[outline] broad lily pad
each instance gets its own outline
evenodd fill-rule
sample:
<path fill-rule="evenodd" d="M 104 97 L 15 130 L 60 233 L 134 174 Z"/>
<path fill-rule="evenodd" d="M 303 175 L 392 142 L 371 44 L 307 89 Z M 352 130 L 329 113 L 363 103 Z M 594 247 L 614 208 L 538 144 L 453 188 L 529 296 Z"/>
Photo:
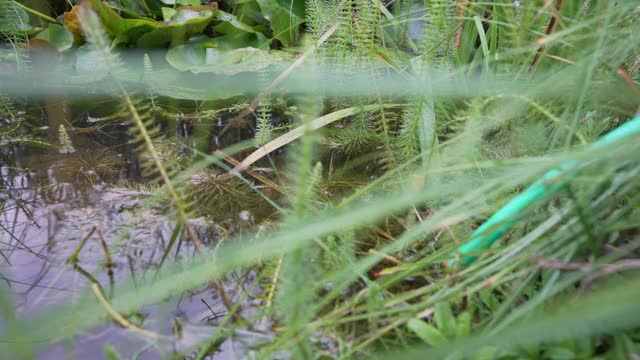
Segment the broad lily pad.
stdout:
<path fill-rule="evenodd" d="M 298 35 L 298 28 L 304 21 L 304 2 L 299 0 L 280 1 L 276 0 L 256 0 L 260 7 L 265 18 L 270 21 L 273 34 L 273 36 L 282 42 L 284 46 L 289 46 L 294 42 Z M 300 9 L 300 4 L 302 4 L 302 13 L 299 13 Z"/>
<path fill-rule="evenodd" d="M 222 11 L 218 11 L 215 16 L 221 23 L 215 26 L 214 30 L 218 33 L 223 34 L 223 36 L 217 37 L 216 40 L 221 48 L 229 49 L 233 49 L 245 47 L 251 47 L 263 49 L 269 49 L 269 43 L 265 36 L 261 32 L 246 24 L 240 21 L 233 15 Z"/>
<path fill-rule="evenodd" d="M 161 0 L 162 3 L 166 5 L 200 5 L 201 1 L 199 0 Z"/>
<path fill-rule="evenodd" d="M 66 50 L 72 47 L 74 40 L 74 36 L 71 31 L 68 30 L 64 27 L 57 24 L 49 23 L 48 28 L 38 34 L 36 38 L 44 40 L 50 43 L 60 51 Z"/>
<path fill-rule="evenodd" d="M 188 45 L 181 45 L 170 49 L 166 57 L 167 61 L 175 68 L 182 71 L 190 71 L 194 73 L 212 73 L 220 75 L 233 75 L 244 72 L 259 71 L 284 59 L 283 57 L 275 53 L 250 47 L 232 50 L 224 50 L 216 48 L 207 48 L 199 44 L 190 44 Z"/>
<path fill-rule="evenodd" d="M 164 21 L 169 21 L 171 18 L 177 11 L 176 9 L 168 7 L 162 7 L 161 10 Z"/>
<path fill-rule="evenodd" d="M 65 14 L 65 26 L 77 36 L 81 33 L 81 28 L 77 18 L 77 12 L 78 6 L 89 6 L 98 14 L 108 35 L 114 38 L 114 44 L 134 44 L 140 47 L 162 47 L 170 44 L 175 45 L 183 42 L 193 35 L 201 33 L 211 22 L 217 8 L 216 2 L 210 6 L 186 6 L 177 8 L 175 12 L 169 13 L 170 17 L 166 23 L 143 18 L 139 19 L 124 19 L 106 4 L 98 0 L 86 0 L 83 4 L 74 6 L 71 11 Z"/>
<path fill-rule="evenodd" d="M 183 42 L 195 34 L 201 34 L 213 19 L 216 8 L 207 6 L 180 7 L 164 25 L 142 35 L 137 41 L 138 47 L 159 47 L 178 44 Z"/>

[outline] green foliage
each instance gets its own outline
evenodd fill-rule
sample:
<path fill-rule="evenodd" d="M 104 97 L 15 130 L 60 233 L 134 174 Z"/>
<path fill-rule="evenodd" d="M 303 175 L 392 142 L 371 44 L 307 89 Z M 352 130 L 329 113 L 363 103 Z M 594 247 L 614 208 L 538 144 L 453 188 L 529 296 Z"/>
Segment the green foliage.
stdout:
<path fill-rule="evenodd" d="M 140 47 L 146 48 L 180 44 L 187 40 L 189 36 L 203 32 L 213 19 L 216 8 L 205 6 L 190 8 L 182 8 L 175 11 L 167 21 L 163 22 L 146 19 L 130 19 L 121 17 L 118 13 L 106 4 L 98 0 L 90 0 L 85 2 L 83 6 L 90 8 L 96 13 L 104 27 L 106 35 L 113 39 L 113 44 L 135 44 Z M 65 19 L 65 24 L 68 29 L 75 29 L 77 21 L 77 4 Z"/>
<path fill-rule="evenodd" d="M 298 332 L 306 326 L 306 320 L 309 315 L 309 309 L 308 304 L 314 301 L 316 291 L 308 284 L 313 284 L 317 281 L 318 271 L 318 248 L 312 242 L 297 247 L 284 257 L 277 297 L 277 307 L 281 316 L 288 328 L 288 332 Z M 290 226 L 295 226 L 312 211 L 312 204 L 315 199 L 314 189 L 320 179 L 321 167 L 312 168 L 312 166 L 317 138 L 307 132 L 308 136 L 303 136 L 295 151 L 291 152 L 289 158 L 292 174 L 294 174 L 291 194 L 289 199 L 291 210 L 284 222 Z M 313 117 L 318 111 L 311 99 L 303 99 L 301 104 L 302 112 L 301 126 L 308 128 Z M 294 349 L 296 357 L 307 358 L 311 355 L 311 349 L 306 336 L 296 340 Z"/>
<path fill-rule="evenodd" d="M 9 44 L 15 55 L 14 60 L 19 71 L 24 71 L 28 70 L 28 62 L 24 50 L 25 45 L 28 39 L 26 32 L 32 28 L 29 22 L 29 17 L 25 10 L 19 7 L 10 0 L 0 0 L 0 36 L 7 39 Z"/>
<path fill-rule="evenodd" d="M 433 326 L 420 320 L 416 319 L 411 319 L 407 324 L 410 330 L 415 333 L 418 337 L 426 343 L 433 346 L 443 345 L 447 342 L 446 338 L 442 335 L 440 331 Z"/>
<path fill-rule="evenodd" d="M 263 145 L 271 138 L 272 130 L 271 117 L 272 119 L 271 106 L 271 102 L 268 98 L 262 100 L 256 112 L 257 114 L 255 136 L 258 145 Z"/>
<path fill-rule="evenodd" d="M 288 1 L 280 0 L 256 0 L 260 7 L 264 18 L 270 21 L 270 24 L 274 37 L 281 41 L 284 46 L 291 46 L 298 37 L 298 28 L 304 21 L 304 7 L 299 5 L 305 4 L 303 0 L 292 0 Z"/>

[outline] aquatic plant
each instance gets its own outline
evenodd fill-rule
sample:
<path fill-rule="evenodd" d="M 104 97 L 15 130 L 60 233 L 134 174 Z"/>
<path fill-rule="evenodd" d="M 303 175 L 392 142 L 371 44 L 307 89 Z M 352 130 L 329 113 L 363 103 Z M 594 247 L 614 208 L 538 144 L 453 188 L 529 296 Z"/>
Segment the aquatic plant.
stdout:
<path fill-rule="evenodd" d="M 60 150 L 58 150 L 60 154 L 70 154 L 75 152 L 76 150 L 73 145 L 64 125 L 61 124 L 58 129 L 59 149 Z"/>

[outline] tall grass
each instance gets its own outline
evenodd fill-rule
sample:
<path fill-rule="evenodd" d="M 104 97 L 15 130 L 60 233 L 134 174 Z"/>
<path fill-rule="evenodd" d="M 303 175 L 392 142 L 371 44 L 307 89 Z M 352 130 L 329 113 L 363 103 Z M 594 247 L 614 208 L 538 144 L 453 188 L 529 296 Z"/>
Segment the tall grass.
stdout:
<path fill-rule="evenodd" d="M 637 308 L 640 237 L 640 136 L 587 152 L 585 147 L 638 112 L 640 13 L 636 4 L 618 1 L 450 1 L 400 2 L 307 0 L 307 32 L 315 42 L 336 21 L 341 26 L 317 53 L 316 66 L 299 68 L 273 95 L 293 94 L 298 111 L 294 126 L 309 126 L 315 118 L 340 108 L 380 104 L 379 111 L 368 111 L 327 126 L 327 137 L 345 144 L 365 142 L 367 146 L 322 147 L 322 132 L 309 130 L 286 149 L 287 166 L 275 166 L 285 194 L 277 225 L 256 234 L 244 234 L 189 260 L 166 261 L 161 271 L 117 284 L 109 303 L 123 314 L 220 279 L 236 269 L 259 268 L 264 297 L 275 288 L 275 304 L 241 321 L 229 321 L 211 341 L 194 346 L 193 351 L 207 349 L 220 338 L 251 327 L 266 316 L 274 320 L 274 340 L 253 350 L 259 359 L 287 355 L 296 358 L 379 356 L 394 358 L 632 358 L 640 355 L 639 318 Z M 104 309 L 88 289 L 76 301 L 15 318 L 10 302 L 10 291 L 2 287 L 2 298 L 4 354 L 31 354 L 54 340 L 68 339 L 104 322 Z M 486 218 L 539 176 L 569 160 L 581 160 L 578 175 L 554 198 L 529 210 L 505 238 L 484 252 L 469 267 L 445 266 L 457 249 Z M 206 155 L 183 172 L 163 174 L 164 184 L 180 184 L 199 168 L 224 164 L 220 155 Z M 274 135 L 267 104 L 257 112 L 260 137 Z M 233 156 L 249 145 L 240 144 L 224 151 Z M 41 91 L 14 83 L 16 93 Z M 346 190 L 335 190 L 330 181 L 348 183 Z M 161 92 L 162 77 L 157 75 L 154 91 Z M 403 109 L 390 109 L 383 104 L 404 103 Z M 137 120 L 138 132 L 151 125 Z M 175 193 L 175 206 L 181 207 L 181 194 Z M 347 72 L 354 81 L 338 80 Z M 318 80 L 312 84 L 300 80 L 306 77 Z M 327 64 L 335 71 L 319 72 Z"/>

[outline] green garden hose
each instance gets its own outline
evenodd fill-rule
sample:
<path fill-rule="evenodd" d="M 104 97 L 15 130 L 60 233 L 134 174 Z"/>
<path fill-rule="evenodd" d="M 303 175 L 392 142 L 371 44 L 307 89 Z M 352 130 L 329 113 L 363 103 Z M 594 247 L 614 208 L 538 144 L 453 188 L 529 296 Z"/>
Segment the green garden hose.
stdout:
<path fill-rule="evenodd" d="M 535 202 L 551 195 L 560 190 L 566 185 L 568 181 L 552 181 L 561 175 L 577 165 L 578 161 L 573 160 L 562 164 L 557 168 L 550 170 L 521 193 L 512 199 L 495 213 L 471 234 L 469 241 L 459 247 L 455 254 L 456 258 L 449 260 L 449 266 L 455 265 L 459 254 L 460 258 L 459 266 L 467 266 L 475 260 L 477 256 L 468 254 L 477 253 L 488 248 L 523 217 L 521 210 Z M 588 147 L 589 151 L 611 144 L 640 132 L 640 116 L 638 116 L 606 134 Z"/>

